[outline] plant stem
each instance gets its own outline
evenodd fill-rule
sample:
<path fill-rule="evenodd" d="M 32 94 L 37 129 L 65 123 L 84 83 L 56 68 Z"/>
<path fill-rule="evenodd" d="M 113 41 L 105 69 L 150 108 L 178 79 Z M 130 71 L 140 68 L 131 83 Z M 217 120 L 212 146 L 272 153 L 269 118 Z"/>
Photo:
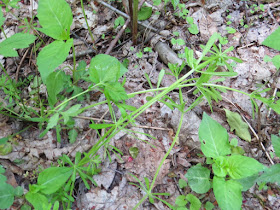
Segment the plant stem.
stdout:
<path fill-rule="evenodd" d="M 133 45 L 136 45 L 137 43 L 137 34 L 138 30 L 137 32 L 138 18 L 138 0 L 133 0 L 133 12 L 132 27 L 132 37 Z"/>
<path fill-rule="evenodd" d="M 177 140 L 182 126 L 184 113 L 181 113 L 180 121 L 178 127 L 176 134 L 171 145 L 169 149 L 161 161 L 158 167 L 155 175 L 151 184 L 149 191 L 150 194 L 152 190 L 155 183 L 157 177 L 164 162 L 170 153 L 174 146 Z"/>
<path fill-rule="evenodd" d="M 83 1 L 84 0 L 80 0 L 81 4 L 82 10 L 86 24 L 91 38 L 92 40 L 93 46 L 92 47 L 95 51 L 96 49 L 96 48 L 94 44 L 95 42 L 94 38 L 88 23 L 84 8 Z"/>
<path fill-rule="evenodd" d="M 73 71 L 72 69 L 73 77 L 73 85 L 74 85 L 79 81 L 76 81 L 76 61 L 75 50 L 74 43 L 72 44 L 72 48 L 73 54 L 72 52 L 73 58 Z"/>

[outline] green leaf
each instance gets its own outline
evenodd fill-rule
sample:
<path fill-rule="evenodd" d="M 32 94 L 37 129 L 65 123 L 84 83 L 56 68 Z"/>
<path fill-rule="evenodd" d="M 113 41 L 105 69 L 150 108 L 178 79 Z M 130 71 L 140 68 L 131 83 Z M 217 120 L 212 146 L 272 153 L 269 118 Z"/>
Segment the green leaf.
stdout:
<path fill-rule="evenodd" d="M 211 202 L 207 201 L 204 207 L 205 207 L 206 210 L 211 210 L 215 207 Z"/>
<path fill-rule="evenodd" d="M 4 15 L 3 17 L 2 7 L 0 7 L 0 27 L 4 24 L 5 20 Z"/>
<path fill-rule="evenodd" d="M 210 180 L 209 182 L 210 176 L 210 170 L 200 165 L 195 165 L 197 166 L 194 166 L 189 169 L 188 170 L 185 176 L 188 180 L 189 185 L 193 191 L 194 191 L 197 193 L 206 193 L 210 188 Z"/>
<path fill-rule="evenodd" d="M 97 84 L 101 82 L 104 83 L 110 82 L 111 83 L 117 82 L 118 80 L 127 70 L 117 59 L 111 56 L 103 54 L 100 54 L 91 59 L 91 61 L 89 69 L 89 73 L 91 81 Z"/>
<path fill-rule="evenodd" d="M 219 206 L 222 210 L 237 210 L 241 209 L 242 201 L 242 196 L 241 192 L 242 188 L 241 184 L 233 180 L 225 181 L 225 179 L 214 176 L 213 181 L 213 191 Z"/>
<path fill-rule="evenodd" d="M 0 166 L 0 174 L 3 173 L 5 173 L 5 170 L 1 164 Z"/>
<path fill-rule="evenodd" d="M 59 118 L 59 113 L 55 113 L 49 120 L 48 124 L 46 129 L 48 130 L 56 126 L 58 122 Z"/>
<path fill-rule="evenodd" d="M 245 140 L 246 141 L 250 142 L 251 140 L 251 136 L 249 132 L 247 123 L 244 122 L 241 117 L 238 113 L 232 112 L 226 109 L 224 109 L 226 113 L 227 120 L 230 126 L 230 131 L 236 130 L 235 131 L 236 135 Z"/>
<path fill-rule="evenodd" d="M 278 69 L 280 68 L 280 55 L 277 55 L 273 57 L 272 60 L 273 63 L 277 70 Z"/>
<path fill-rule="evenodd" d="M 183 179 L 179 179 L 178 184 L 181 189 L 185 187 L 187 187 L 187 182 Z"/>
<path fill-rule="evenodd" d="M 277 136 L 272 134 L 271 137 L 271 141 L 275 152 L 276 156 L 280 158 L 280 137 Z"/>
<path fill-rule="evenodd" d="M 185 195 L 179 195 L 176 199 L 175 204 L 179 206 L 185 206 L 188 202 Z"/>
<path fill-rule="evenodd" d="M 228 162 L 226 158 L 222 156 L 219 157 L 215 159 L 214 160 L 214 164 L 212 165 L 212 169 L 215 175 L 221 177 L 225 177 L 227 174 L 228 166 Z"/>
<path fill-rule="evenodd" d="M 128 99 L 128 98 L 127 94 L 124 88 L 119 82 L 114 82 L 116 83 L 108 83 L 105 85 L 104 92 L 106 97 L 109 96 L 111 100 L 117 102 Z"/>
<path fill-rule="evenodd" d="M 189 32 L 192 34 L 198 34 L 199 32 L 198 28 L 196 24 L 191 24 L 190 27 L 188 27 Z"/>
<path fill-rule="evenodd" d="M 117 18 L 114 22 L 115 28 L 117 28 L 119 26 L 123 26 L 125 23 L 125 21 L 123 17 L 121 16 Z"/>
<path fill-rule="evenodd" d="M 14 49 L 19 49 L 26 48 L 32 43 L 35 41 L 36 37 L 36 36 L 29 34 L 21 33 L 17 33 L 6 39 L 0 43 L 0 55 L 2 55 L 5 57 L 17 57 L 18 55 L 17 51 Z"/>
<path fill-rule="evenodd" d="M 66 75 L 65 74 L 63 71 L 55 71 L 57 72 L 52 72 L 47 78 L 45 83 L 47 88 L 48 94 L 48 100 L 50 105 L 53 106 L 56 104 L 57 100 L 57 94 L 61 92 L 64 88 L 64 80 Z"/>
<path fill-rule="evenodd" d="M 236 147 L 238 146 L 238 140 L 236 138 L 233 138 L 232 140 L 231 138 L 230 145 Z"/>
<path fill-rule="evenodd" d="M 190 203 L 190 210 L 199 210 L 201 206 L 201 203 L 199 199 L 195 196 L 191 194 L 188 194 L 186 197 L 186 198 Z"/>
<path fill-rule="evenodd" d="M 37 61 L 38 69 L 41 75 L 44 84 L 46 84 L 47 77 L 52 73 L 54 69 L 64 62 L 67 57 L 69 53 L 69 51 L 73 43 L 73 39 L 70 39 L 66 41 L 68 42 L 60 41 L 55 41 L 50 44 L 42 49 L 39 53 L 37 59 Z"/>
<path fill-rule="evenodd" d="M 13 148 L 11 143 L 7 142 L 8 143 L 2 144 L 0 146 L 0 155 L 4 156 L 12 152 Z"/>
<path fill-rule="evenodd" d="M 240 179 L 238 179 L 234 180 L 241 184 L 243 188 L 242 187 L 242 191 L 246 191 L 250 189 L 256 182 L 257 178 L 258 179 L 259 176 L 260 175 L 256 174 L 255 175 L 248 177 Z"/>
<path fill-rule="evenodd" d="M 138 12 L 138 20 L 142 21 L 145 20 L 146 20 L 151 17 L 152 13 L 152 9 L 153 8 L 149 7 L 142 6 L 140 10 Z"/>
<path fill-rule="evenodd" d="M 19 186 L 18 186 L 15 188 L 14 195 L 18 197 L 23 195 L 23 188 Z"/>
<path fill-rule="evenodd" d="M 134 159 L 138 156 L 139 152 L 139 149 L 136 147 L 130 147 L 129 150 L 129 152 L 133 159 L 134 157 Z"/>
<path fill-rule="evenodd" d="M 203 113 L 203 118 L 199 128 L 199 139 L 201 143 L 201 149 L 205 156 L 208 157 L 216 158 L 220 156 L 224 156 L 230 154 L 230 146 L 226 129 L 224 128 L 205 113 Z"/>
<path fill-rule="evenodd" d="M 29 193 L 25 194 L 25 199 L 26 197 L 27 201 L 31 203 L 36 210 L 45 210 L 45 207 L 48 206 L 49 203 L 47 197 L 41 194 L 42 193 L 37 193 L 27 192 Z"/>
<path fill-rule="evenodd" d="M 77 104 L 71 107 L 66 111 L 65 112 L 61 112 L 62 115 L 64 119 L 64 124 L 68 123 L 68 122 L 70 119 L 70 117 L 74 117 L 78 115 L 81 111 L 80 110 L 81 104 Z"/>
<path fill-rule="evenodd" d="M 71 175 L 73 171 L 73 169 L 72 168 L 64 167 L 51 167 L 46 169 L 39 174 L 38 180 L 38 184 L 44 187 L 41 191 L 43 193 L 49 195 L 49 194 L 53 194 L 55 192 L 64 185 Z"/>
<path fill-rule="evenodd" d="M 257 181 L 259 182 L 257 183 L 262 182 L 278 183 L 279 186 L 280 182 L 280 164 L 276 164 L 274 165 L 273 165 L 263 173 Z"/>
<path fill-rule="evenodd" d="M 0 145 L 4 144 L 10 139 L 8 137 L 4 137 L 0 139 Z"/>
<path fill-rule="evenodd" d="M 0 209 L 7 209 L 13 204 L 14 200 L 14 195 L 15 191 L 13 187 L 11 185 L 4 182 L 2 183 L 0 183 L 1 184 L 0 191 Z"/>
<path fill-rule="evenodd" d="M 78 134 L 77 130 L 76 129 L 72 129 L 68 132 L 70 143 L 72 144 L 76 141 Z"/>
<path fill-rule="evenodd" d="M 279 40 L 280 34 L 280 27 L 278 27 L 275 31 L 270 34 L 262 43 L 262 44 L 266 46 L 274 49 L 280 51 L 280 44 Z"/>
<path fill-rule="evenodd" d="M 256 160 L 252 158 L 244 156 L 238 155 L 234 155 L 227 158 L 228 162 L 228 172 L 232 179 L 240 179 L 251 176 L 265 169 L 265 167 L 260 163 Z"/>
<path fill-rule="evenodd" d="M 72 12 L 70 7 L 65 0 L 40 0 L 39 2 L 38 9 L 38 13 L 37 17 L 39 18 L 39 22 L 42 27 L 43 28 L 38 29 L 47 35 L 53 38 L 54 39 L 60 40 L 64 40 L 69 39 L 70 31 L 70 27 L 72 23 L 73 19 Z"/>
<path fill-rule="evenodd" d="M 102 129 L 115 126 L 115 124 L 97 124 L 93 122 L 91 122 L 93 123 L 89 125 L 90 128 L 95 129 Z"/>

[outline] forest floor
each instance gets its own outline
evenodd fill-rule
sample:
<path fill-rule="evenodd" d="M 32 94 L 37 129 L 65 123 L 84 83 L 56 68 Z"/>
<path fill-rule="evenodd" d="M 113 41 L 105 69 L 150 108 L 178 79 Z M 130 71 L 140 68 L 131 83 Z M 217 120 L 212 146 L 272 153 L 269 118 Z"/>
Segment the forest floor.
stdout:
<path fill-rule="evenodd" d="M 199 34 L 190 33 L 183 11 L 173 9 L 171 3 L 154 6 L 152 1 L 144 1 L 146 5 L 152 7 L 153 11 L 148 21 L 148 25 L 158 30 L 148 39 L 151 28 L 140 29 L 137 44 L 133 45 L 130 32 L 126 30 L 121 36 L 109 54 L 122 62 L 128 61 L 125 88 L 128 93 L 135 92 L 151 88 L 144 74 L 148 74 L 152 84 L 156 88 L 160 69 L 168 71 L 167 62 L 172 62 L 169 53 L 176 56 L 182 54 L 186 46 L 194 50 L 196 56 L 202 53 L 201 44 L 205 45 L 212 34 L 218 32 L 229 41 L 223 48 L 235 47 L 228 55 L 242 59 L 243 63 L 231 63 L 238 76 L 227 79 L 220 84 L 250 93 L 261 86 L 273 89 L 265 97 L 272 96 L 275 89 L 280 87 L 280 80 L 275 67 L 272 63 L 263 61 L 266 55 L 272 57 L 280 53 L 261 44 L 266 37 L 280 25 L 280 1 L 230 1 L 208 0 L 204 1 L 181 1 L 198 27 Z M 184 175 L 191 166 L 205 162 L 205 158 L 201 158 L 201 152 L 198 131 L 204 111 L 228 130 L 230 139 L 237 138 L 246 155 L 254 158 L 266 166 L 280 162 L 279 158 L 270 154 L 274 152 L 271 143 L 271 134 L 278 134 L 280 127 L 280 117 L 273 110 L 269 110 L 264 104 L 259 103 L 260 111 L 253 119 L 250 98 L 237 92 L 227 91 L 219 103 L 213 102 L 213 113 L 210 109 L 206 100 L 185 114 L 179 140 L 162 166 L 153 192 L 167 192 L 171 195 L 161 197 L 172 205 L 181 193 L 192 193 L 198 197 L 204 205 L 208 200 L 219 209 L 212 190 L 201 196 L 187 188 L 182 191 L 178 183 L 179 179 L 186 179 Z M 132 136 L 120 131 L 109 143 L 119 149 L 123 154 L 120 159 L 112 152 L 110 161 L 108 157 L 101 163 L 101 173 L 93 177 L 99 187 L 93 186 L 89 191 L 78 178 L 75 192 L 76 200 L 73 205 L 73 209 L 131 209 L 143 198 L 143 192 L 129 183 L 135 180 L 128 173 L 135 174 L 141 181 L 145 177 L 152 180 L 161 160 L 169 148 L 178 126 L 180 113 L 177 109 L 171 110 L 165 105 L 158 102 L 150 107 L 136 119 L 135 125 L 129 129 L 139 132 Z M 29 123 L 18 119 L 0 115 L 0 138 L 19 132 L 28 126 L 30 127 L 15 137 L 12 151 L 6 155 L 0 156 L 0 162 L 5 168 L 9 183 L 15 186 L 23 186 L 27 191 L 29 183 L 36 183 L 38 172 L 54 163 L 63 153 L 74 159 L 76 151 L 84 152 L 89 150 L 99 136 L 89 127 L 90 121 L 111 120 L 107 105 L 103 105 L 88 110 L 74 118 L 78 136 L 74 143 L 69 143 L 67 131 L 61 133 L 62 141 L 58 144 L 55 129 L 50 130 L 43 138 L 38 138 L 41 132 L 36 123 Z M 85 5 L 85 12 L 94 37 L 96 50 L 92 50 L 92 41 L 86 26 L 79 1 L 69 0 L 73 14 L 74 22 L 71 28 L 71 36 L 74 40 L 76 53 L 86 52 L 78 56 L 78 61 L 83 60 L 89 64 L 91 58 L 98 54 L 104 54 L 122 27 L 115 21 L 120 15 L 100 2 L 90 1 Z M 279 185 L 269 184 L 262 189 L 256 184 L 243 194 L 242 209 L 280 209 L 280 198 Z M 24 79 L 38 74 L 34 58 L 30 53 L 30 49 L 20 50 L 18 58 L 6 58 L 0 57 L 0 61 L 13 79 Z M 252 138 L 250 142 L 243 140 L 230 130 L 224 109 L 239 113 L 251 127 L 250 133 Z M 20 9 L 12 9 L 13 13 L 21 19 L 36 15 L 38 5 L 36 1 L 25 1 L 19 3 Z M 22 30 L 18 27 L 23 24 L 11 14 L 6 14 L 3 8 L 5 19 L 4 31 L 9 36 Z M 88 98 L 80 103 L 85 106 L 104 100 L 104 95 L 99 92 L 91 93 Z M 146 97 L 152 93 L 145 93 L 129 99 L 128 104 L 138 107 L 147 102 Z M 167 209 L 169 208 L 157 199 L 153 205 L 147 200 L 138 209 Z M 21 97 L 29 102 L 34 83 L 32 79 L 22 89 Z M 176 80 L 167 74 L 160 83 L 164 87 L 169 86 Z M 190 88 L 184 88 L 183 95 L 191 103 L 195 98 Z M 159 42 L 165 43 L 171 52 L 163 52 L 154 47 Z M 140 150 L 137 158 L 132 158 L 129 151 L 130 147 L 136 147 Z M 108 1 L 111 6 L 119 10 L 123 9 L 122 2 Z M 40 97 L 47 98 L 46 89 L 41 85 L 40 90 Z M 70 57 L 59 68 L 74 65 Z M 178 92 L 174 91 L 168 94 L 174 101 L 178 100 Z M 11 208 L 16 210 L 22 201 L 18 200 Z M 152 140 L 141 132 L 154 136 L 156 140 Z M 178 39 L 183 40 L 183 45 L 173 42 Z M 99 154 L 103 158 L 105 149 L 100 149 Z M 50 42 L 50 38 L 42 36 L 45 42 Z M 6 98 L 3 90 L 0 98 Z M 66 75 L 71 73 L 65 68 Z M 145 142 L 151 142 L 156 148 Z M 121 116 L 117 110 L 116 117 Z M 0 40 L 5 38 L 1 33 Z M 34 22 L 39 21 L 35 17 Z"/>

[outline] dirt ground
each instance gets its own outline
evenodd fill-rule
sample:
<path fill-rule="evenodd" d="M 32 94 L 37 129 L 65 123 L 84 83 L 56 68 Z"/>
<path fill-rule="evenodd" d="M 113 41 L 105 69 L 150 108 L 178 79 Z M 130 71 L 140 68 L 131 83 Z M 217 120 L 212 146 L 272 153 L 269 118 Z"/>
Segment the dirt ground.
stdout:
<path fill-rule="evenodd" d="M 153 15 L 147 20 L 149 26 L 157 29 L 156 33 L 148 39 L 151 28 L 140 29 L 137 45 L 133 45 L 130 33 L 124 32 L 110 54 L 122 61 L 129 59 L 128 71 L 125 75 L 126 79 L 125 89 L 129 93 L 149 89 L 149 85 L 145 77 L 145 73 L 149 74 L 152 84 L 156 86 L 160 69 L 168 70 L 166 54 L 154 46 L 160 41 L 171 48 L 175 55 L 184 52 L 184 46 L 170 44 L 172 38 L 183 39 L 188 47 L 194 49 L 197 56 L 202 52 L 199 44 L 205 44 L 214 32 L 219 32 L 230 41 L 225 47 L 233 46 L 234 50 L 229 55 L 243 59 L 243 63 L 234 64 L 233 69 L 239 75 L 223 81 L 223 85 L 241 90 L 249 93 L 257 89 L 260 84 L 273 89 L 280 88 L 280 80 L 274 65 L 264 61 L 265 54 L 272 57 L 280 53 L 261 44 L 267 36 L 280 25 L 280 1 L 274 1 L 208 0 L 204 1 L 182 1 L 198 26 L 199 32 L 196 36 L 187 30 L 188 24 L 184 19 L 174 15 L 175 12 L 171 4 L 154 6 L 152 1 L 144 1 L 153 8 Z M 88 190 L 78 178 L 75 192 L 76 200 L 72 209 L 131 209 L 143 198 L 143 192 L 128 182 L 135 181 L 127 174 L 132 173 L 141 180 L 145 177 L 152 179 L 161 160 L 169 148 L 177 128 L 180 116 L 179 110 L 171 110 L 163 103 L 155 103 L 136 119 L 135 126 L 129 129 L 140 132 L 133 137 L 124 132 L 118 133 L 109 143 L 123 152 L 122 161 L 112 152 L 110 162 L 108 158 L 103 160 L 101 173 L 92 178 L 99 184 Z M 229 131 L 230 138 L 237 138 L 246 155 L 255 159 L 267 166 L 272 165 L 266 154 L 273 152 L 270 136 L 279 132 L 280 118 L 277 114 L 260 103 L 260 114 L 253 120 L 250 100 L 247 96 L 229 91 L 222 94 L 224 101 L 213 104 L 213 113 L 205 101 L 185 115 L 179 141 L 164 164 L 157 179 L 154 192 L 168 192 L 171 196 L 161 198 L 174 205 L 176 197 L 182 193 L 178 185 L 178 180 L 182 178 L 190 167 L 198 163 L 202 163 L 206 160 L 200 157 L 201 152 L 199 147 L 198 130 L 204 111 Z M 87 110 L 75 119 L 75 126 L 78 131 L 78 137 L 76 143 L 70 144 L 66 131 L 62 133 L 62 143 L 57 143 L 55 129 L 49 131 L 43 138 L 38 138 L 41 132 L 36 123 L 30 123 L 0 115 L 0 139 L 30 126 L 15 139 L 12 152 L 4 156 L 0 156 L 0 162 L 6 169 L 9 183 L 15 186 L 23 186 L 27 192 L 29 183 L 35 183 L 38 172 L 48 167 L 63 154 L 68 154 L 72 159 L 77 151 L 88 151 L 97 140 L 98 136 L 89 126 L 91 120 L 98 119 L 111 120 L 107 105 L 103 105 Z M 71 37 L 73 37 L 77 54 L 82 53 L 77 60 L 84 60 L 89 64 L 91 58 L 97 54 L 105 53 L 115 37 L 121 29 L 121 26 L 115 27 L 115 21 L 120 15 L 98 1 L 90 1 L 84 6 L 95 41 L 96 51 L 91 50 L 92 42 L 87 29 L 79 1 L 75 0 L 67 0 L 72 9 L 74 20 L 71 29 Z M 280 197 L 279 186 L 268 184 L 267 188 L 260 190 L 258 185 L 243 193 L 242 209 L 280 209 Z M 5 67 L 12 78 L 26 78 L 30 75 L 38 74 L 34 58 L 28 49 L 19 50 L 19 58 L 7 58 L 0 57 L 0 61 Z M 251 132 L 252 142 L 246 142 L 232 133 L 226 119 L 224 108 L 243 115 L 257 135 Z M 23 0 L 19 4 L 20 10 L 13 9 L 14 14 L 22 19 L 36 13 L 38 5 L 36 1 Z M 6 14 L 3 8 L 5 19 L 4 31 L 9 36 L 22 30 L 18 27 L 23 24 L 10 14 Z M 145 201 L 138 209 L 167 209 L 169 208 L 157 199 L 154 204 Z M 128 100 L 128 104 L 139 107 L 146 102 L 146 97 L 152 95 L 148 93 L 139 95 Z M 104 95 L 91 92 L 90 99 L 80 102 L 85 106 L 104 100 Z M 193 192 L 204 204 L 209 200 L 219 209 L 211 190 L 202 196 Z M 29 101 L 32 84 L 28 84 L 22 91 L 21 96 Z M 191 103 L 196 97 L 185 87 L 183 96 Z M 161 86 L 168 86 L 175 81 L 171 76 L 165 76 Z M 134 160 L 129 152 L 129 147 L 136 147 L 140 150 L 138 155 Z M 122 10 L 122 3 L 118 1 L 107 1 L 112 7 Z M 252 14 L 249 9 L 255 4 L 264 4 L 264 11 L 256 9 Z M 71 66 L 74 62 L 69 58 L 60 67 Z M 178 92 L 174 91 L 168 95 L 173 99 L 178 101 Z M 17 209 L 23 201 L 18 199 L 10 209 Z M 40 86 L 40 95 L 46 98 L 46 88 Z M 228 33 L 226 27 L 236 28 L 236 33 Z M 275 163 L 279 163 L 280 159 L 274 156 L 271 160 Z M 145 133 L 155 136 L 154 140 L 140 133 Z M 248 27 L 239 25 L 242 18 Z M 47 37 L 41 36 L 47 43 L 51 40 Z M 4 99 L 5 95 L 1 89 L 0 97 Z M 103 148 L 99 152 L 101 158 L 104 154 Z M 147 52 L 143 52 L 146 47 L 152 48 Z M 2 32 L 0 42 L 5 39 Z M 266 96 L 272 96 L 273 92 L 268 92 Z M 190 188 L 183 193 L 191 193 Z M 178 32 L 179 36 L 175 37 L 174 32 Z M 145 142 L 151 142 L 156 148 Z M 264 147 L 259 144 L 258 137 Z M 117 111 L 117 118 L 121 114 Z M 37 17 L 33 21 L 38 22 Z M 66 68 L 66 73 L 70 74 Z M 141 51 L 142 55 L 137 54 Z"/>

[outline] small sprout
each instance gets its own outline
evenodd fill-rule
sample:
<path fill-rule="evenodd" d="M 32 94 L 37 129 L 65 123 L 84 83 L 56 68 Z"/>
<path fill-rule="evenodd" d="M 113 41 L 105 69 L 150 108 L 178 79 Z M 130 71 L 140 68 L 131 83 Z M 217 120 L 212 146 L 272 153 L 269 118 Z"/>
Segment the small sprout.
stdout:
<path fill-rule="evenodd" d="M 138 58 L 142 58 L 143 56 L 143 55 L 142 51 L 138 51 L 140 52 L 136 53 L 136 55 Z"/>

